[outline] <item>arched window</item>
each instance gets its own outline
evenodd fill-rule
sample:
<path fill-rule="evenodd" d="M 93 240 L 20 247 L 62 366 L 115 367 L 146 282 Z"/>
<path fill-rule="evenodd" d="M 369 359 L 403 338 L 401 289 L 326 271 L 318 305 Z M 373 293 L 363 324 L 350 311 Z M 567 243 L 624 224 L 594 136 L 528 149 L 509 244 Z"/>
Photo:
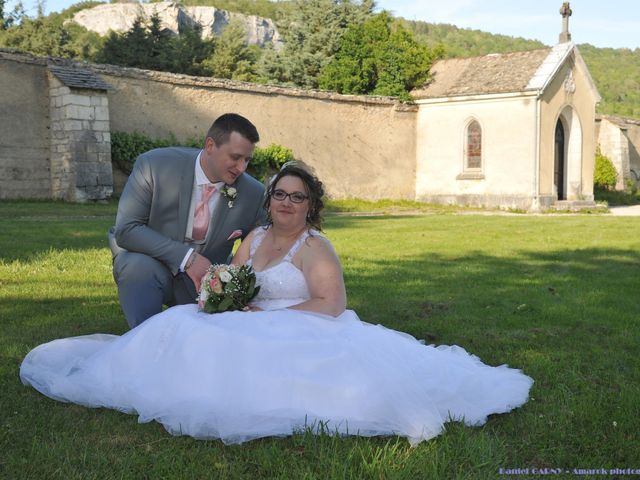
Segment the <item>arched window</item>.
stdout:
<path fill-rule="evenodd" d="M 465 170 L 481 170 L 482 166 L 482 131 L 480 125 L 477 120 L 473 120 L 467 125 L 466 138 L 465 161 Z"/>

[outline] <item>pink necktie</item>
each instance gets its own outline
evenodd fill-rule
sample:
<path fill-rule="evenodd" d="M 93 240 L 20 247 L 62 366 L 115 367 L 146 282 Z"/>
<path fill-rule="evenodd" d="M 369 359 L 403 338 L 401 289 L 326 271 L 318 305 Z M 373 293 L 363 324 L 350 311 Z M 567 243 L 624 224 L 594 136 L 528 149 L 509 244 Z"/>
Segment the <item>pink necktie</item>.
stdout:
<path fill-rule="evenodd" d="M 205 184 L 202 189 L 201 199 L 196 206 L 194 216 L 192 235 L 192 240 L 202 240 L 205 238 L 208 228 L 210 218 L 208 202 L 212 194 L 216 191 L 216 187 L 212 184 Z"/>

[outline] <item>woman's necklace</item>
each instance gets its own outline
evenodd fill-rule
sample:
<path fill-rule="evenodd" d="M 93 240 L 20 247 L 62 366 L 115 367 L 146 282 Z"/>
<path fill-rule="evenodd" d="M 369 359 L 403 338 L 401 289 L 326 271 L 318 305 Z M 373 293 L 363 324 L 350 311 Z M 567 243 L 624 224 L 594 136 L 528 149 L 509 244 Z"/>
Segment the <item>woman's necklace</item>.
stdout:
<path fill-rule="evenodd" d="M 274 236 L 272 231 L 272 243 L 273 247 L 272 247 L 275 251 L 280 252 L 284 249 L 285 246 L 289 246 L 294 243 L 297 238 L 299 237 L 300 233 L 300 232 L 296 233 L 296 235 L 286 239 L 283 242 L 280 246 L 277 246 L 277 243 L 275 235 Z"/>

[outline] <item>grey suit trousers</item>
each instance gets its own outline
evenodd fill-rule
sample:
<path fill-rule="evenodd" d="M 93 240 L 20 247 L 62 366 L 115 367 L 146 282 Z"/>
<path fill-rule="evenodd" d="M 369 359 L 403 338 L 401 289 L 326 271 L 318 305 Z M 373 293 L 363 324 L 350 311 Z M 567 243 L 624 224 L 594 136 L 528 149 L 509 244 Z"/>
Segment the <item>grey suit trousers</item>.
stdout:
<path fill-rule="evenodd" d="M 180 273 L 174 276 L 169 269 L 161 262 L 147 255 L 123 250 L 118 253 L 113 260 L 113 275 L 118 288 L 119 301 L 130 328 L 134 328 L 150 317 L 161 312 L 163 304 L 170 306 L 184 304 L 195 303 L 197 295 L 196 289 L 190 278 L 184 273 Z"/>

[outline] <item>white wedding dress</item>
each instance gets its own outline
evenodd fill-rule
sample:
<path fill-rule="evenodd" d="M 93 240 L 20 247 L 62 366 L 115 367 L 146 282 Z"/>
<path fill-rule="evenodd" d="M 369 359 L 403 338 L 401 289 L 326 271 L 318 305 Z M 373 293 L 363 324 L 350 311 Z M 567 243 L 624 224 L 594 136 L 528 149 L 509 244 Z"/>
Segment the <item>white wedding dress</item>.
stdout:
<path fill-rule="evenodd" d="M 335 433 L 367 436 L 396 434 L 406 437 L 412 445 L 440 434 L 447 420 L 461 420 L 470 425 L 482 425 L 490 414 L 507 412 L 525 403 L 533 380 L 514 368 L 488 366 L 458 346 L 425 346 L 409 335 L 363 322 L 349 309 L 337 318 L 284 308 L 310 298 L 303 274 L 290 261 L 306 236 L 305 232 L 281 263 L 256 274 L 261 288 L 257 302 L 265 311 L 212 314 L 200 313 L 195 305 L 176 306 L 160 313 L 122 336 L 100 334 L 60 339 L 38 346 L 25 357 L 20 370 L 21 380 L 53 399 L 94 407 L 105 407 L 139 415 L 139 422 L 158 421 L 172 434 L 222 440 L 226 444 L 239 443 L 260 437 L 289 435 L 308 428 Z M 251 256 L 264 236 L 259 233 L 252 245 Z"/>

